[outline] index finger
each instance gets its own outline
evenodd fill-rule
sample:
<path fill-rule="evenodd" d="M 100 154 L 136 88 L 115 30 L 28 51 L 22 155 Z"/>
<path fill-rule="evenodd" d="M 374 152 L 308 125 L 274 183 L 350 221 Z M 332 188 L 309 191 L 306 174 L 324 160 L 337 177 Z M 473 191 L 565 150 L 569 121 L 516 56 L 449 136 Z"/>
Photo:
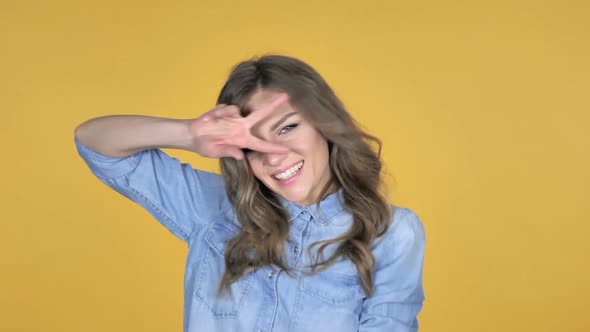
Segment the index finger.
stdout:
<path fill-rule="evenodd" d="M 274 100 L 270 104 L 263 108 L 257 111 L 251 112 L 246 118 L 248 122 L 252 125 L 256 123 L 272 113 L 274 111 L 284 102 L 288 99 L 288 94 L 282 93 Z"/>
<path fill-rule="evenodd" d="M 290 150 L 285 146 L 265 141 L 253 136 L 247 147 L 252 150 L 265 153 L 285 153 Z"/>

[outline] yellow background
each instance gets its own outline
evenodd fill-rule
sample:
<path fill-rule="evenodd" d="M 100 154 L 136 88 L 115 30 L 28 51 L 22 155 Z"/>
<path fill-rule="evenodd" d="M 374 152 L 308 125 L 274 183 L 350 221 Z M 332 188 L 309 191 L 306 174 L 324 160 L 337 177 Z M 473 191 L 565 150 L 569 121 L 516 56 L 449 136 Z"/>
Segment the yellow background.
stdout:
<path fill-rule="evenodd" d="M 590 331 L 590 308 L 589 174 L 590 9 L 587 1 L 197 1 L 0 1 L 0 133 L 2 141 L 0 243 L 0 331 L 182 331 L 183 276 L 186 247 L 145 212 L 95 179 L 75 152 L 72 130 L 85 119 L 110 114 L 136 114 L 180 118 L 196 117 L 211 108 L 232 64 L 255 55 L 273 51 L 298 57 L 315 67 L 330 83 L 354 115 L 370 132 L 382 138 L 392 194 L 398 204 L 414 209 L 426 225 L 427 243 L 424 282 L 427 297 L 420 318 L 421 332 Z M 179 151 L 168 152 L 206 170 L 217 170 L 216 162 Z"/>

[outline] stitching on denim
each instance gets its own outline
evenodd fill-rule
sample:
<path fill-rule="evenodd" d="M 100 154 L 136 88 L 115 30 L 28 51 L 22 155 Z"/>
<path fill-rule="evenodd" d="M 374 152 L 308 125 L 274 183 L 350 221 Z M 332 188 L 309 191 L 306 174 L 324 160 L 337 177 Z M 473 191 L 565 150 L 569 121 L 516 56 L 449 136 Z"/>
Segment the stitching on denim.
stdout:
<path fill-rule="evenodd" d="M 140 163 L 141 158 L 142 158 L 144 153 L 150 153 L 147 151 L 142 151 L 142 152 L 135 154 L 126 159 L 126 161 L 132 168 L 132 169 L 128 174 L 132 172 L 137 168 Z"/>
<path fill-rule="evenodd" d="M 233 318 L 237 317 L 237 312 L 234 310 L 231 312 L 218 313 L 205 301 L 204 296 L 201 296 L 200 291 L 202 289 L 205 282 L 205 278 L 206 272 L 210 266 L 210 258 L 212 252 L 208 251 L 203 260 L 203 264 L 200 268 L 199 278 L 197 282 L 197 286 L 195 289 L 194 295 L 201 303 L 203 305 L 207 308 L 216 319 L 223 318 Z"/>
<path fill-rule="evenodd" d="M 341 294 L 346 294 L 346 296 L 338 299 L 334 299 L 323 295 L 315 291 L 310 289 L 306 289 L 303 282 L 300 287 L 301 292 L 305 293 L 321 300 L 327 303 L 332 304 L 339 304 L 343 303 L 350 302 L 360 299 L 364 296 L 363 292 L 359 291 L 360 285 L 352 285 L 345 287 L 340 287 L 334 290 Z M 327 288 L 333 286 L 333 282 L 326 287 Z M 313 281 L 308 279 L 309 283 Z M 351 291 L 347 293 L 350 289 Z"/>
<path fill-rule="evenodd" d="M 294 305 L 296 309 L 292 319 L 289 327 L 290 331 L 295 331 L 298 321 L 298 319 L 303 308 L 303 306 L 301 302 L 301 292 L 302 294 L 301 286 L 299 286 L 295 301 L 295 305 Z M 301 283 L 301 279 L 299 279 L 298 282 Z"/>
<path fill-rule="evenodd" d="M 395 221 L 395 215 L 392 215 L 392 221 L 389 228 L 388 231 L 389 234 L 385 235 L 386 234 L 382 235 L 385 236 L 384 243 L 387 249 L 396 249 L 393 247 L 397 244 L 392 242 L 394 237 L 393 234 L 394 233 L 393 228 L 398 227 L 393 221 Z M 408 217 L 412 215 L 412 213 L 406 209 L 402 208 L 397 208 L 395 209 L 399 212 L 397 213 L 402 213 L 397 223 L 398 224 L 405 222 Z"/>
<path fill-rule="evenodd" d="M 122 160 L 129 166 L 132 168 L 123 174 L 115 177 L 99 176 L 98 177 L 106 180 L 110 180 L 119 179 L 127 176 L 135 171 L 139 164 L 139 161 L 147 150 L 142 151 L 130 156 L 118 158 L 105 156 L 85 146 L 80 143 L 80 145 L 84 155 L 90 160 L 86 162 L 90 165 L 93 165 L 93 161 L 98 161 L 101 163 L 106 163 L 113 164 Z M 102 174 L 103 167 L 98 166 L 98 171 Z"/>
<path fill-rule="evenodd" d="M 204 235 L 207 253 L 205 255 L 202 266 L 199 269 L 199 278 L 197 281 L 197 286 L 195 289 L 194 295 L 211 313 L 215 319 L 230 318 L 234 318 L 239 316 L 239 308 L 241 308 L 246 298 L 246 295 L 251 285 L 253 277 L 253 271 L 252 271 L 239 280 L 234 283 L 234 285 L 240 285 L 242 288 L 239 293 L 239 301 L 231 303 L 232 307 L 231 312 L 225 312 L 219 313 L 206 302 L 204 294 L 200 294 L 203 284 L 206 280 L 205 276 L 210 267 L 211 262 L 213 261 L 212 256 L 216 254 L 211 251 L 219 253 L 210 239 L 211 235 L 214 231 L 214 226 L 213 224 L 208 227 L 207 231 Z M 238 308 L 233 308 L 236 304 Z"/>
<path fill-rule="evenodd" d="M 188 237 L 187 242 L 189 242 L 194 237 L 197 232 L 198 231 L 202 229 L 205 225 L 209 225 L 215 223 L 215 220 L 225 213 L 228 209 L 232 208 L 231 204 L 227 207 L 225 203 L 224 205 L 225 206 L 221 208 L 219 212 L 215 214 L 210 218 L 207 219 L 207 220 L 202 227 L 197 228 L 196 226 L 195 229 Z"/>
<path fill-rule="evenodd" d="M 130 191 L 146 202 L 149 207 L 159 216 L 168 221 L 167 225 L 169 225 L 182 236 L 183 241 L 187 242 L 188 235 L 174 220 L 167 215 L 149 198 L 144 194 L 132 187 L 127 180 L 127 185 Z"/>
<path fill-rule="evenodd" d="M 253 277 L 252 272 L 254 271 L 250 271 L 249 273 L 241 278 L 243 280 L 239 280 L 235 283 L 240 282 L 245 285 L 244 286 L 242 291 L 240 295 L 240 300 L 238 303 L 238 308 L 240 308 L 245 300 L 246 296 L 245 296 L 250 287 Z"/>

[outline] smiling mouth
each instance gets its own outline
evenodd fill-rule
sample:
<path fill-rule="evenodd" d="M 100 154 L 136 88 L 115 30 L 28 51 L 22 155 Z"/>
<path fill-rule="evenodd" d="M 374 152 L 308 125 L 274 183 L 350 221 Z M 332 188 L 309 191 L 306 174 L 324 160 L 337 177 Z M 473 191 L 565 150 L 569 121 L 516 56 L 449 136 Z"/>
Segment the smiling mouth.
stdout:
<path fill-rule="evenodd" d="M 297 174 L 299 170 L 303 167 L 304 162 L 300 160 L 300 162 L 283 172 L 275 175 L 274 174 L 274 178 L 281 181 L 284 180 L 288 179 Z"/>

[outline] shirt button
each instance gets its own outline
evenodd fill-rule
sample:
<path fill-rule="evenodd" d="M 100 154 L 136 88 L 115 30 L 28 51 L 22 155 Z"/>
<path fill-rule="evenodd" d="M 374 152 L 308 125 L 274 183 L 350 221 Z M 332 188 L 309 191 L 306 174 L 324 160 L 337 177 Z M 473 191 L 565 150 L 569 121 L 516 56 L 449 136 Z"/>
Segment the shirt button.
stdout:
<path fill-rule="evenodd" d="M 268 274 L 268 278 L 271 279 L 273 278 L 274 272 L 272 271 L 271 270 Z"/>
<path fill-rule="evenodd" d="M 298 245 L 297 247 L 296 245 L 293 249 L 294 254 L 295 253 L 298 253 L 299 251 Z"/>

